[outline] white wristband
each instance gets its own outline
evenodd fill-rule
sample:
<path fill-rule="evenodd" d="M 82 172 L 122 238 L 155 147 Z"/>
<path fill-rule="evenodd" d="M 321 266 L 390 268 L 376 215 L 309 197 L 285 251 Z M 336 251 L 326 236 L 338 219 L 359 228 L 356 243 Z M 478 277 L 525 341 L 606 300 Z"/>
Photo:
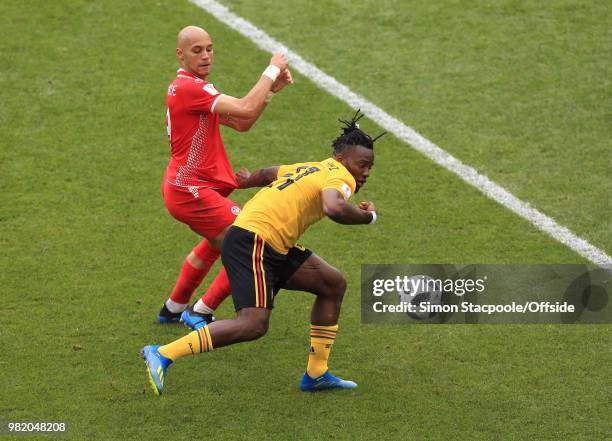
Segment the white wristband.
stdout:
<path fill-rule="evenodd" d="M 276 80 L 280 73 L 280 68 L 277 66 L 273 65 L 269 65 L 264 71 L 262 75 L 266 76 L 272 80 L 273 82 Z"/>
<path fill-rule="evenodd" d="M 369 224 L 373 224 L 375 223 L 377 219 L 377 215 L 375 211 L 371 211 L 370 213 L 372 214 L 372 218 L 370 222 L 369 223 Z"/>
<path fill-rule="evenodd" d="M 265 103 L 269 103 L 273 98 L 275 94 L 274 92 L 270 91 L 267 94 L 265 99 Z"/>

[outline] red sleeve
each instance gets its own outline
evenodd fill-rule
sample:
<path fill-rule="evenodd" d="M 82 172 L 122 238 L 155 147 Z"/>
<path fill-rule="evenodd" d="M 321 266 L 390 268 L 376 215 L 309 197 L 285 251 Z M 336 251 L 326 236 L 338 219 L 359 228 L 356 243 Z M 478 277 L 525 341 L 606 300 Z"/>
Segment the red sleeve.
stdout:
<path fill-rule="evenodd" d="M 184 102 L 186 108 L 190 111 L 194 111 L 202 113 L 209 113 L 213 111 L 217 101 L 222 95 L 221 93 L 216 90 L 212 83 L 194 83 L 189 85 L 185 90 Z"/>

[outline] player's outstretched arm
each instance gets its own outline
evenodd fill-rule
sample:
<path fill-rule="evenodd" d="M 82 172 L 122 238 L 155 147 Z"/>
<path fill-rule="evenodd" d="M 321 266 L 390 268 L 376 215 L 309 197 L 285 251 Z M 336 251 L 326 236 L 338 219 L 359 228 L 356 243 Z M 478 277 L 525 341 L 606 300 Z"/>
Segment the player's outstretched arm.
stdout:
<path fill-rule="evenodd" d="M 258 116 L 250 118 L 243 118 L 233 117 L 229 115 L 220 115 L 220 123 L 233 129 L 240 132 L 246 132 L 252 127 L 257 120 Z M 290 70 L 288 69 L 282 72 L 273 84 L 270 91 L 266 96 L 263 107 L 262 112 L 271 100 L 275 94 L 279 92 L 287 85 L 294 84 Z"/>
<path fill-rule="evenodd" d="M 269 65 L 249 93 L 242 98 L 237 98 L 227 95 L 223 95 L 218 101 L 215 107 L 214 112 L 222 116 L 222 123 L 231 127 L 238 124 L 235 120 L 243 120 L 252 121 L 251 125 L 256 121 L 263 111 L 265 107 L 267 97 L 279 76 L 288 68 L 288 62 L 285 56 L 280 53 L 275 53 L 272 57 Z M 282 78 L 286 78 L 287 74 L 284 74 Z"/>
<path fill-rule="evenodd" d="M 339 190 L 329 188 L 323 190 L 322 198 L 323 200 L 323 210 L 326 215 L 335 222 L 342 224 L 367 224 L 372 223 L 375 217 L 376 206 L 371 202 L 362 202 L 358 207 L 346 202 Z"/>
<path fill-rule="evenodd" d="M 239 187 L 240 188 L 263 187 L 275 181 L 277 177 L 279 166 L 274 166 L 257 170 L 252 173 L 245 169 L 241 169 L 235 174 Z"/>

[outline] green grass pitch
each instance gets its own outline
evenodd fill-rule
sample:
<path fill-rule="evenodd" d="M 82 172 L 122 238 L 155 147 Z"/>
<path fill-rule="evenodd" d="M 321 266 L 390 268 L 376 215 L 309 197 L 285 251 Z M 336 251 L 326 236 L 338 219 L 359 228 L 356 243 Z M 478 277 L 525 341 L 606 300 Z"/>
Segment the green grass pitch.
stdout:
<path fill-rule="evenodd" d="M 425 439 L 430 440 L 602 440 L 611 434 L 611 326 L 590 326 L 364 326 L 359 323 L 359 272 L 361 263 L 579 263 L 583 259 L 389 135 L 379 144 L 373 175 L 359 197 L 376 201 L 382 215 L 374 227 L 344 227 L 325 220 L 306 233 L 302 241 L 344 272 L 349 284 L 331 364 L 334 372 L 361 384 L 355 392 L 302 394 L 297 387 L 307 359 L 310 295 L 284 292 L 278 297 L 269 334 L 261 340 L 182 360 L 169 369 L 166 393 L 157 399 L 149 389 L 139 350 L 145 344 L 172 340 L 186 333 L 182 326 L 158 326 L 155 316 L 196 236 L 166 213 L 159 188 L 169 153 L 164 125 L 166 88 L 175 73 L 175 33 L 186 24 L 203 25 L 214 37 L 216 62 L 211 80 L 224 92 L 242 97 L 265 67 L 269 56 L 188 1 L 0 1 L 0 127 L 1 203 L 0 421 L 66 421 L 70 431 L 57 439 L 94 440 L 146 439 L 293 440 Z M 230 0 L 225 4 L 329 73 L 605 251 L 612 252 L 610 141 L 611 137 L 610 8 L 605 2 L 467 1 L 422 2 L 378 1 L 275 2 Z M 222 132 L 233 166 L 254 167 L 328 157 L 330 141 L 339 133 L 338 117 L 346 117 L 353 111 L 298 74 L 295 85 L 278 96 L 250 133 Z M 232 197 L 242 205 L 253 191 L 238 191 Z M 221 318 L 232 315 L 231 301 L 219 310 Z M 362 127 L 375 134 L 381 129 L 366 119 Z"/>

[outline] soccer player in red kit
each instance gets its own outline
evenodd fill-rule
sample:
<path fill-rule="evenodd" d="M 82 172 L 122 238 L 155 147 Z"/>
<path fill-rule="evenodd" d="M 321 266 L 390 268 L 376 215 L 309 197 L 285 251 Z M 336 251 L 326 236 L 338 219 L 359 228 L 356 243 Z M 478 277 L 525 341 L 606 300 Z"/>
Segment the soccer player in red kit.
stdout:
<path fill-rule="evenodd" d="M 199 27 L 189 26 L 179 31 L 176 52 L 180 65 L 176 78 L 168 88 L 166 125 L 171 147 L 171 158 L 163 178 L 162 191 L 166 207 L 174 218 L 184 223 L 204 238 L 189 254 L 186 258 L 174 288 L 159 313 L 159 321 L 163 323 L 178 322 L 185 311 L 192 295 L 219 256 L 223 234 L 240 212 L 240 207 L 227 197 L 238 185 L 240 178 L 247 171 L 242 171 L 235 175 L 229 162 L 219 130 L 219 123 L 239 131 L 247 131 L 259 117 L 274 94 L 293 81 L 284 55 L 276 52 L 272 57 L 270 63 L 252 89 L 243 98 L 236 98 L 220 93 L 213 84 L 205 80 L 211 71 L 213 60 L 213 43 L 208 33 Z M 185 314 L 191 313 L 193 317 L 210 320 L 214 310 L 229 293 L 229 283 L 224 268 L 217 276 L 204 296 Z"/>

